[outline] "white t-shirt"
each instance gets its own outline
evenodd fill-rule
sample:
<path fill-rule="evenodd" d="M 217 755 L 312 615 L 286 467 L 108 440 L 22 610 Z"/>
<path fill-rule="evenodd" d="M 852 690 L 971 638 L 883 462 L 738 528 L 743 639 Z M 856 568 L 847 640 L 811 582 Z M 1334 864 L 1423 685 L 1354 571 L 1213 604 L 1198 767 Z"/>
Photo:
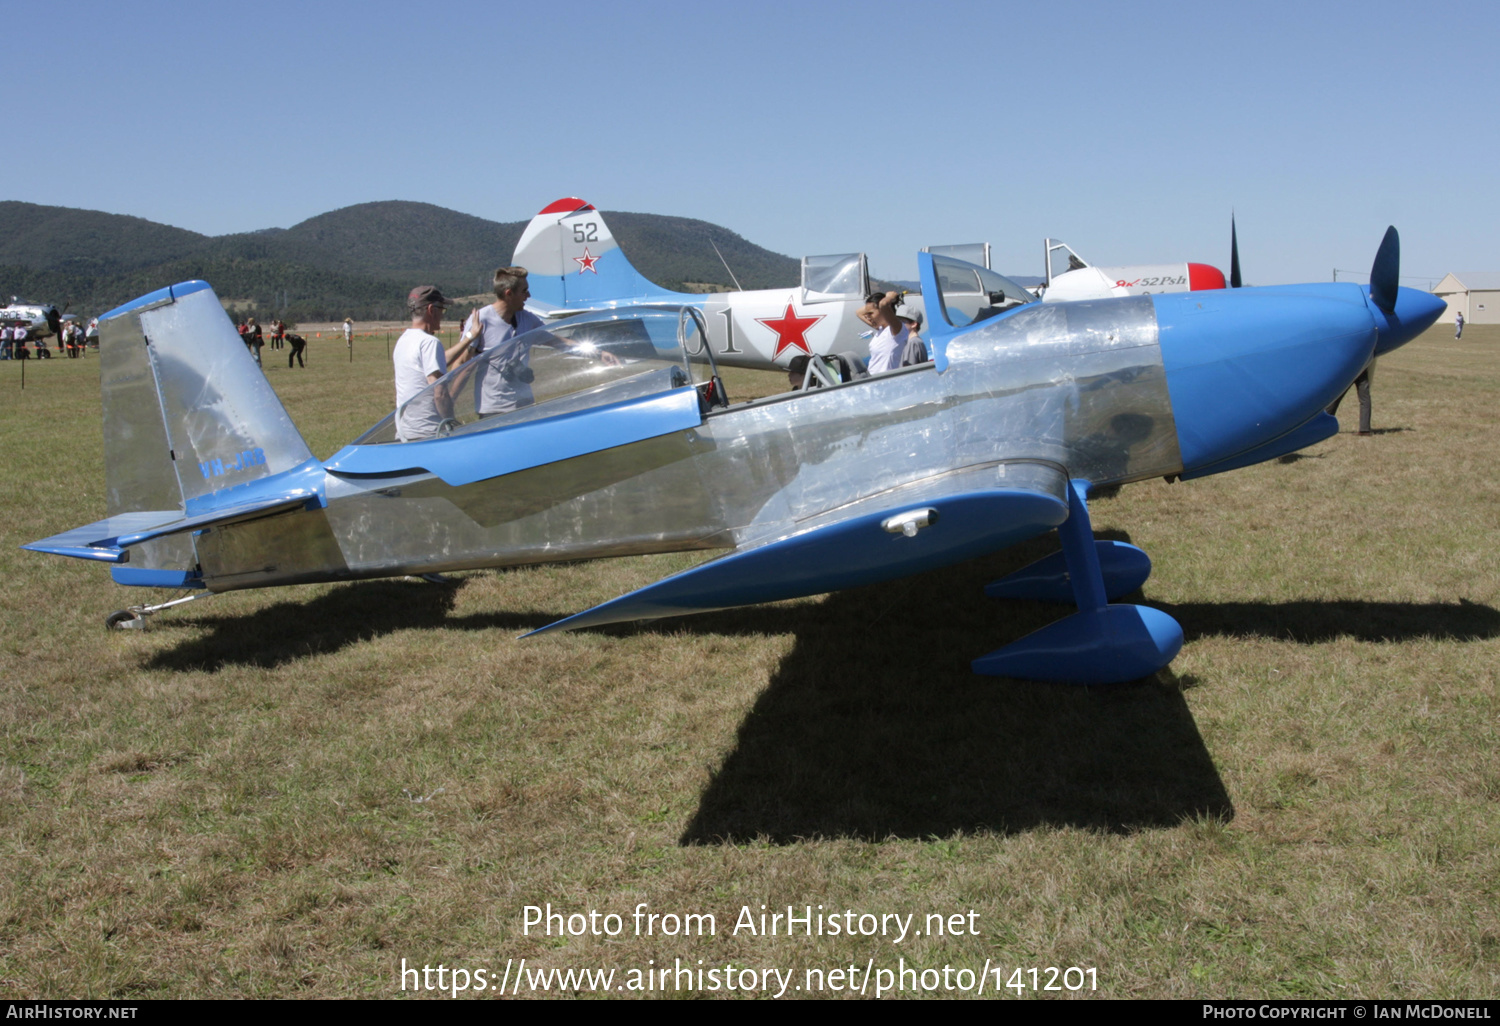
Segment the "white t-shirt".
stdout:
<path fill-rule="evenodd" d="M 396 397 L 398 438 L 404 442 L 437 435 L 438 427 L 446 415 L 438 410 L 430 392 L 427 398 L 415 403 L 410 402 L 427 388 L 429 374 L 446 374 L 447 369 L 444 350 L 438 338 L 420 329 L 410 328 L 403 333 L 392 351 Z"/>
<path fill-rule="evenodd" d="M 872 339 L 870 343 L 870 355 L 867 367 L 871 375 L 882 373 L 901 367 L 901 357 L 909 339 L 909 327 L 903 322 L 901 329 L 898 333 L 892 333 L 889 328 L 881 328 Z"/>

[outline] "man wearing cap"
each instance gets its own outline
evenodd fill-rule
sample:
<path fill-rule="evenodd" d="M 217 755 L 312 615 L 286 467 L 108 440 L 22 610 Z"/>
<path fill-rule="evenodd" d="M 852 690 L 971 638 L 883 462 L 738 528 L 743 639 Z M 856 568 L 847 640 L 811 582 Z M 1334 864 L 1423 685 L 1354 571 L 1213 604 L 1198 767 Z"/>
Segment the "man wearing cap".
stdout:
<path fill-rule="evenodd" d="M 438 288 L 430 285 L 416 287 L 408 295 L 408 306 L 412 316 L 411 327 L 403 333 L 392 351 L 397 411 L 397 435 L 400 440 L 409 441 L 436 436 L 443 420 L 450 414 L 441 409 L 435 400 L 416 403 L 403 412 L 402 407 L 446 373 L 450 365 L 468 345 L 468 340 L 462 339 L 445 351 L 437 335 L 447 301 Z"/>

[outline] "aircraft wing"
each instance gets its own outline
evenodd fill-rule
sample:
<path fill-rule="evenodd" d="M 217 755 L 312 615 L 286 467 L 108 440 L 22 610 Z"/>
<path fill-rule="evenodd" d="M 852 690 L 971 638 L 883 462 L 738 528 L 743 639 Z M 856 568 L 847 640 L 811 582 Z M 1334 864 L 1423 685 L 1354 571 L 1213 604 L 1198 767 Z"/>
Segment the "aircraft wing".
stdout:
<path fill-rule="evenodd" d="M 815 594 L 874 583 L 948 565 L 1005 548 L 1057 526 L 1068 518 L 1067 479 L 1062 468 L 1052 463 L 994 461 L 915 482 L 860 500 L 796 525 L 791 533 L 781 532 L 742 546 L 735 551 L 539 629 L 536 633 L 721 609 Z"/>

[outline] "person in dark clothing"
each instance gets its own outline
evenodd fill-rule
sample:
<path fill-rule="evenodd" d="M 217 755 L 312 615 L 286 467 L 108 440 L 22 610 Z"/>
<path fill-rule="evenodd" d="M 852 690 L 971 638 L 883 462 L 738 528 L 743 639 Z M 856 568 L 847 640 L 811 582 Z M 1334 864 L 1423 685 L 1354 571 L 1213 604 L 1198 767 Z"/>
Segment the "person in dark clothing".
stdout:
<path fill-rule="evenodd" d="M 52 335 L 56 338 L 59 354 L 63 351 L 64 347 L 61 324 L 61 316 L 55 307 L 49 307 L 46 312 L 45 318 Z M 39 339 L 37 348 L 41 349 L 45 343 Z"/>
<path fill-rule="evenodd" d="M 288 358 L 288 366 L 291 370 L 294 359 L 298 366 L 305 368 L 305 363 L 303 359 L 303 353 L 307 343 L 304 337 L 294 332 L 286 332 L 284 336 L 290 347 Z"/>
<path fill-rule="evenodd" d="M 1357 392 L 1360 408 L 1358 435 L 1364 437 L 1372 436 L 1371 423 L 1371 381 L 1375 362 L 1373 358 L 1361 371 L 1351 386 Z M 1347 388 L 1325 411 L 1331 415 L 1335 415 L 1342 400 L 1348 393 Z"/>
<path fill-rule="evenodd" d="M 261 364 L 261 351 L 264 343 L 262 327 L 257 322 L 253 316 L 246 319 L 246 337 L 257 364 Z"/>

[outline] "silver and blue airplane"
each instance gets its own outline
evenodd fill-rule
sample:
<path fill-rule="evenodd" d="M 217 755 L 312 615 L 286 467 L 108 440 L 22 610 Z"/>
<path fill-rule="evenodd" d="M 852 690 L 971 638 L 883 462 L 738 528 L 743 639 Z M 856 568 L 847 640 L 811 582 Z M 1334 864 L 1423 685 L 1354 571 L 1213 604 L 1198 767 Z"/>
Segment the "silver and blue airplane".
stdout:
<path fill-rule="evenodd" d="M 540 629 L 574 629 L 780 600 L 879 582 L 981 556 L 1056 529 L 1062 551 L 988 586 L 989 595 L 1073 602 L 1077 611 L 972 663 L 980 674 L 1096 684 L 1139 679 L 1167 666 L 1182 646 L 1182 628 L 1161 610 L 1114 601 L 1141 587 L 1151 562 L 1137 547 L 1093 539 L 1088 508 L 1090 491 L 1158 477 L 1198 478 L 1278 457 L 1330 437 L 1338 423 L 1323 411 L 1372 359 L 1412 339 L 1439 317 L 1442 300 L 1398 285 L 1399 239 L 1389 230 L 1367 286 L 1344 283 L 1189 292 L 1043 304 L 1014 283 L 974 293 L 977 266 L 935 253 L 918 255 L 934 361 L 892 372 L 735 404 L 725 395 L 701 310 L 666 306 L 603 310 L 557 321 L 531 334 L 528 360 L 465 362 L 325 461 L 315 459 L 204 281 L 165 287 L 100 318 L 107 517 L 24 547 L 106 563 L 118 585 L 191 590 L 186 598 L 116 612 L 112 625 L 138 625 L 146 615 L 201 595 L 243 589 L 686 550 L 723 550 L 718 557 Z"/>

